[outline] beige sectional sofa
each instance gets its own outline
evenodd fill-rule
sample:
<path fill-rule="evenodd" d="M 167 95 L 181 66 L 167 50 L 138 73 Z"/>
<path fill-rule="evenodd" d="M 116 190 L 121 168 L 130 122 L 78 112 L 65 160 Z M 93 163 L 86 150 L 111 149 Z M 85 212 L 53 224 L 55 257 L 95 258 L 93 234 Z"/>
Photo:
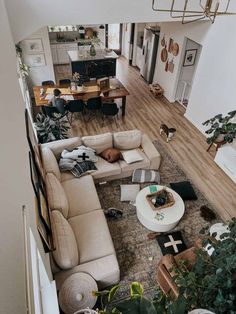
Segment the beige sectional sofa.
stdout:
<path fill-rule="evenodd" d="M 53 251 L 53 258 L 56 265 L 54 273 L 58 291 L 65 280 L 65 279 L 74 273 L 83 272 L 92 276 L 97 282 L 99 289 L 112 285 L 118 282 L 120 277 L 120 273 L 115 251 L 108 227 L 96 190 L 94 182 L 107 181 L 132 175 L 133 170 L 139 168 L 158 169 L 160 164 L 160 155 L 148 137 L 137 130 L 122 132 L 101 134 L 96 136 L 77 137 L 53 142 L 42 145 L 42 157 L 46 175 L 46 182 L 49 205 L 51 212 L 51 219 L 55 251 Z M 127 165 L 123 160 L 113 163 L 109 163 L 100 157 L 96 164 L 97 170 L 80 178 L 76 178 L 70 173 L 61 173 L 58 166 L 58 161 L 64 148 L 69 150 L 77 147 L 82 144 L 94 148 L 98 154 L 107 148 L 115 147 L 121 150 L 139 149 L 143 157 L 142 161 Z"/>

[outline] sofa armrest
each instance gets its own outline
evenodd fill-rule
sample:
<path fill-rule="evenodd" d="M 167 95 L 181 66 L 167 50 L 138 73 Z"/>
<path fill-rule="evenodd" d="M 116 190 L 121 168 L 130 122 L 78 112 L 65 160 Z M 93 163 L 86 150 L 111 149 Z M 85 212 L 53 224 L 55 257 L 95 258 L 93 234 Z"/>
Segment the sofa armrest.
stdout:
<path fill-rule="evenodd" d="M 62 151 L 65 149 L 71 150 L 81 145 L 82 145 L 82 140 L 78 137 L 74 137 L 72 138 L 64 139 L 51 142 L 42 144 L 41 146 L 42 148 L 47 147 L 51 149 L 57 159 L 59 159 Z"/>
<path fill-rule="evenodd" d="M 159 169 L 160 164 L 161 160 L 161 156 L 151 141 L 147 134 L 143 134 L 142 136 L 142 140 L 141 145 L 145 153 L 150 161 L 150 169 L 157 170 Z"/>

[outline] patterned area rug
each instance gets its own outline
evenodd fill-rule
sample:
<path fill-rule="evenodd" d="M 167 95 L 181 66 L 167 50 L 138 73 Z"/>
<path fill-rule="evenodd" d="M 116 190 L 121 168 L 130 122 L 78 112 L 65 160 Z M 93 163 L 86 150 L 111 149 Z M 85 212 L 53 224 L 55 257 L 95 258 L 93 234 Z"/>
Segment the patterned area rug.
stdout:
<path fill-rule="evenodd" d="M 127 297 L 129 294 L 129 284 L 133 281 L 137 281 L 142 283 L 144 287 L 146 295 L 151 296 L 154 294 L 157 284 L 155 281 L 156 267 L 162 256 L 162 254 L 156 240 L 150 240 L 146 237 L 150 231 L 140 224 L 136 215 L 136 208 L 128 202 L 120 202 L 120 184 L 127 184 L 131 183 L 131 178 L 116 180 L 103 185 L 97 185 L 97 190 L 103 209 L 107 209 L 110 207 L 123 208 L 123 218 L 118 220 L 108 220 L 109 227 L 114 244 L 121 272 L 121 288 L 118 293 L 116 299 L 117 301 Z M 187 246 L 191 246 L 198 237 L 200 229 L 208 223 L 200 216 L 200 206 L 207 205 L 212 208 L 205 198 L 193 184 L 193 186 L 199 200 L 191 201 L 185 201 L 185 214 L 177 226 L 174 230 L 181 230 Z M 175 182 L 189 180 L 179 166 L 168 153 L 163 145 L 155 140 L 154 145 L 160 153 L 162 157 L 162 161 L 160 169 L 161 184 L 168 186 L 170 182 Z M 151 184 L 142 184 L 141 187 L 142 188 Z M 212 224 L 217 222 L 213 220 Z"/>

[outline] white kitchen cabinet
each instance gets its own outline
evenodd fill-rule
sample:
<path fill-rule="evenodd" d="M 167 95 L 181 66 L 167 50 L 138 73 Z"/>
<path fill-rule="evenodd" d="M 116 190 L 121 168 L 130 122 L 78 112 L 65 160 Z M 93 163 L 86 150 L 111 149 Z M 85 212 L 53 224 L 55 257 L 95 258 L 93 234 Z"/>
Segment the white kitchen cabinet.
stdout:
<path fill-rule="evenodd" d="M 77 48 L 77 43 L 69 44 L 65 43 L 62 44 L 55 44 L 51 45 L 51 50 L 52 54 L 53 64 L 68 64 L 69 62 L 69 57 L 67 53 L 67 51 L 71 50 L 75 50 L 79 48 Z"/>

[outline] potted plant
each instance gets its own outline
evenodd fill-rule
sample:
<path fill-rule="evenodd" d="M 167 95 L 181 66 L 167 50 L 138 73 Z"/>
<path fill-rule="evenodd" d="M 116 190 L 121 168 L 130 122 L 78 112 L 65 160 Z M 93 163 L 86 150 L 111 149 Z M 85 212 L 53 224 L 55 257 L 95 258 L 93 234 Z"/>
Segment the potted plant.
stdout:
<path fill-rule="evenodd" d="M 225 116 L 224 117 L 221 113 L 208 120 L 203 123 L 204 126 L 209 126 L 209 129 L 204 132 L 210 136 L 207 139 L 207 143 L 210 144 L 217 142 L 221 142 L 232 143 L 236 135 L 236 122 L 233 121 L 233 118 L 236 117 L 236 110 L 230 112 Z"/>
<path fill-rule="evenodd" d="M 221 235 L 219 241 L 215 237 L 215 233 L 210 236 L 208 232 L 202 241 L 204 248 L 208 243 L 213 249 L 212 255 L 208 254 L 207 250 L 201 249 L 196 249 L 196 260 L 192 268 L 189 270 L 185 261 L 182 260 L 178 268 L 174 269 L 176 275 L 174 279 L 179 288 L 179 292 L 182 299 L 184 295 L 186 310 L 192 310 L 198 308 L 205 308 L 217 314 L 223 314 L 236 313 L 236 239 L 236 218 L 234 218 L 229 222 L 228 231 Z M 201 232 L 206 234 L 207 227 Z"/>
<path fill-rule="evenodd" d="M 45 143 L 57 140 L 64 139 L 68 138 L 67 133 L 70 128 L 67 120 L 63 119 L 60 119 L 60 113 L 56 120 L 51 119 L 47 116 L 43 114 L 39 113 L 38 113 L 36 117 L 36 120 L 34 124 L 37 132 L 38 138 L 40 143 Z"/>

